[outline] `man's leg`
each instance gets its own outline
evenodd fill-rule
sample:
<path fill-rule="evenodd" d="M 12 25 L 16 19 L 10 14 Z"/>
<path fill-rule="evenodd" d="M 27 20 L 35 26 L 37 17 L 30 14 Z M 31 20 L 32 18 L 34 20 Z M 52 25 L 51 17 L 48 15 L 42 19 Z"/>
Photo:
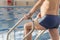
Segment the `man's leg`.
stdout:
<path fill-rule="evenodd" d="M 30 31 L 32 26 L 32 22 L 28 22 L 30 23 L 26 23 L 24 26 L 24 33 L 25 35 Z M 35 29 L 38 30 L 45 30 L 44 26 L 43 28 L 39 23 L 37 23 L 37 27 L 35 24 Z M 32 40 L 32 35 L 31 34 L 25 39 L 29 40 Z"/>
<path fill-rule="evenodd" d="M 56 29 L 49 29 L 49 30 L 52 40 L 59 40 L 59 34 L 58 29 L 54 28 Z"/>

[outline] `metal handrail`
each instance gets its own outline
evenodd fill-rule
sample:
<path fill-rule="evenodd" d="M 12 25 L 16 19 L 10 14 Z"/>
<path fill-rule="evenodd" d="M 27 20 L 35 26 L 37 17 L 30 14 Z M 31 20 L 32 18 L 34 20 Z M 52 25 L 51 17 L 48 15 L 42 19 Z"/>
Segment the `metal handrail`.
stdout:
<path fill-rule="evenodd" d="M 9 35 L 19 24 L 20 23 L 24 20 L 24 17 L 22 18 L 10 29 L 7 34 L 7 40 L 9 40 Z M 31 34 L 34 30 L 34 21 L 32 19 L 31 17 L 31 19 L 33 23 L 32 29 L 31 30 L 28 34 L 24 36 L 23 40 L 25 40 L 27 36 Z"/>
<path fill-rule="evenodd" d="M 47 30 L 41 30 L 41 32 L 37 33 L 37 35 L 34 40 L 38 40 L 39 36 L 40 36 Z M 38 21 L 39 18 L 37 17 L 33 20 Z"/>
<path fill-rule="evenodd" d="M 9 35 L 19 24 L 20 23 L 24 20 L 24 17 L 22 18 L 10 29 L 7 34 L 7 40 L 9 40 Z M 29 33 L 24 36 L 23 40 L 26 40 L 27 36 L 29 36 L 34 30 L 34 21 L 31 17 L 31 20 L 33 24 L 32 23 L 32 28 Z M 39 36 L 40 36 L 47 30 L 43 30 L 40 34 L 39 32 L 38 34 L 34 40 L 38 40 Z"/>
<path fill-rule="evenodd" d="M 24 17 L 22 18 L 10 29 L 7 34 L 7 40 L 9 39 L 9 35 L 19 24 L 20 23 L 24 20 Z"/>
<path fill-rule="evenodd" d="M 24 36 L 23 40 L 28 40 L 26 39 L 27 37 L 28 36 L 34 31 L 34 26 L 35 28 L 34 24 L 34 20 L 32 19 L 31 18 L 32 22 L 32 28 L 29 33 L 28 33 Z"/>

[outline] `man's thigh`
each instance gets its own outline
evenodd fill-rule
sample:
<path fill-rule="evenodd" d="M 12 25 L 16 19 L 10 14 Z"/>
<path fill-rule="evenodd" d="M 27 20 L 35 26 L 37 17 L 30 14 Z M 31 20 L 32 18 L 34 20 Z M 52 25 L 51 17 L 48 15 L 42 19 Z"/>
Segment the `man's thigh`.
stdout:
<path fill-rule="evenodd" d="M 34 22 L 35 29 L 38 30 L 47 30 L 37 22 Z M 32 27 L 32 22 L 27 22 L 29 23 L 26 23 L 28 29 L 31 29 Z"/>

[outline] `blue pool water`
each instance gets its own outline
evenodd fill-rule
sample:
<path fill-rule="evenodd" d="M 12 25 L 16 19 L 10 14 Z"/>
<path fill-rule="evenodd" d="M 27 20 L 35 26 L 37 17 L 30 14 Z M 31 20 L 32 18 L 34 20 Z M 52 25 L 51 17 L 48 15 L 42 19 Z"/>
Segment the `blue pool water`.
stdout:
<path fill-rule="evenodd" d="M 6 40 L 6 35 L 7 35 L 7 32 L 9 30 L 9 28 L 12 28 L 12 26 L 14 26 L 15 23 L 22 17 L 23 17 L 24 14 L 28 13 L 31 8 L 21 8 L 19 7 L 17 9 L 13 9 L 13 10 L 7 11 L 6 9 L 3 9 L 4 7 L 0 9 L 0 40 Z M 10 34 L 10 38 L 9 38 L 10 40 L 22 40 L 23 37 L 23 34 L 24 34 L 24 29 L 22 27 L 19 27 L 16 29 Z M 49 33 L 47 32 L 44 33 L 43 35 L 40 36 L 39 38 L 39 40 L 47 40 L 50 39 Z M 32 34 L 33 37 L 32 38 L 34 40 L 34 38 L 35 38 L 38 30 L 37 31 L 36 30 Z M 21 26 L 21 25 L 24 25 L 26 22 L 30 22 L 25 20 L 24 22 L 21 23 L 20 25 L 17 26 Z M 39 11 L 36 11 L 35 14 L 34 14 L 35 16 L 33 18 L 35 18 Z M 14 8 L 14 7 L 13 7 Z M 59 12 L 60 12 L 60 11 Z M 6 30 L 7 30 L 7 31 Z M 60 30 L 59 30 L 60 31 Z M 60 33 L 60 32 L 59 33 Z"/>
<path fill-rule="evenodd" d="M 16 30 L 15 35 L 15 40 L 20 40 L 18 39 L 22 40 L 24 31 L 22 30 L 23 31 L 19 31 L 17 32 Z M 46 40 L 50 39 L 50 37 L 47 31 L 46 33 L 45 33 L 39 37 L 39 40 Z M 36 29 L 32 34 L 32 39 L 34 40 L 36 36 L 37 32 Z"/>

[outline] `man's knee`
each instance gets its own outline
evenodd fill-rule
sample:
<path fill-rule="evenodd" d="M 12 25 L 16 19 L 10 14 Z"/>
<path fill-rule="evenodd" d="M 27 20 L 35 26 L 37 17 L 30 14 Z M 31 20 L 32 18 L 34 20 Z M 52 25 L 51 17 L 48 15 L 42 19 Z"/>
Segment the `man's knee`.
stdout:
<path fill-rule="evenodd" d="M 30 21 L 29 23 L 25 23 L 24 25 L 24 29 L 31 29 L 32 23 Z"/>

